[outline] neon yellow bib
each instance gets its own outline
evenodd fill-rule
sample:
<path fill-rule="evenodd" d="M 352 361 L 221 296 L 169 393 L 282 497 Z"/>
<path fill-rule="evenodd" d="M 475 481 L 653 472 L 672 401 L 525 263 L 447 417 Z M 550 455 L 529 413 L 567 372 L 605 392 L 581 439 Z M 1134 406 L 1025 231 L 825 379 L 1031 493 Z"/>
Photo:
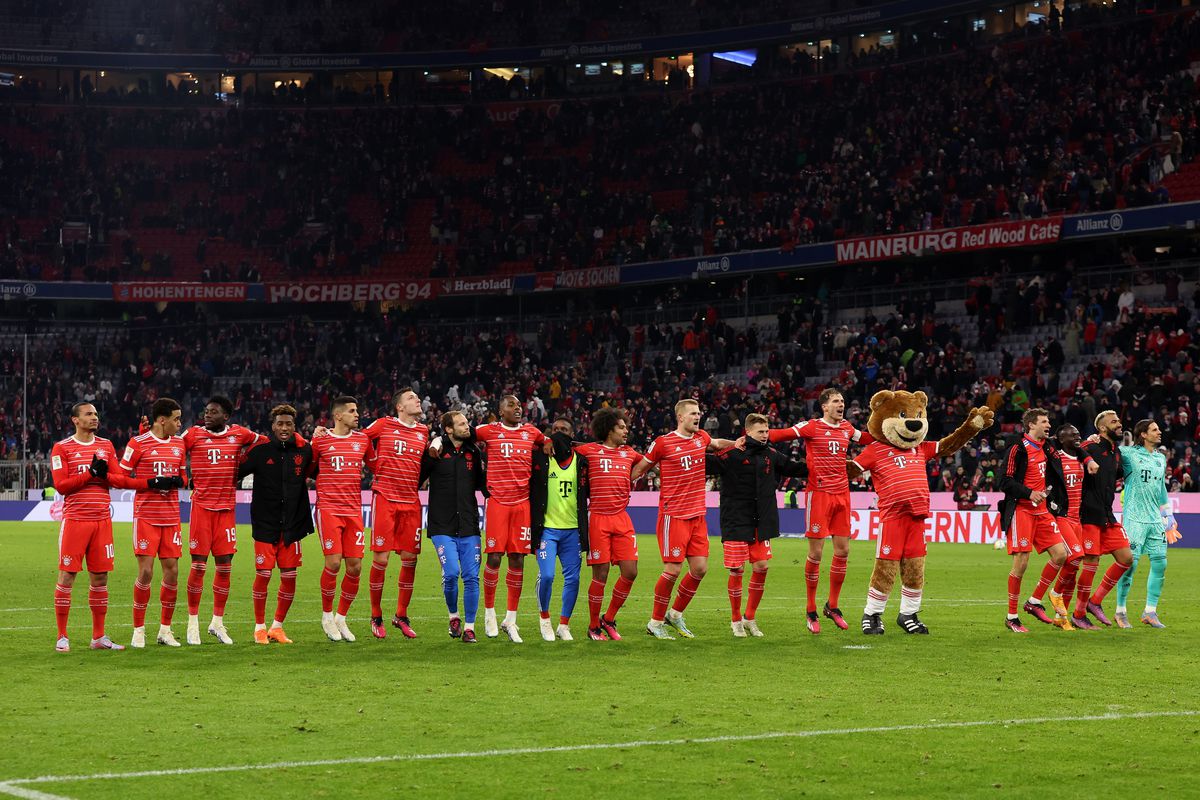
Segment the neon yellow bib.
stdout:
<path fill-rule="evenodd" d="M 578 527 L 578 510 L 576 493 L 577 485 L 577 457 L 573 455 L 570 464 L 564 468 L 552 457 L 549 466 L 547 510 L 544 523 L 546 528 L 563 529 L 573 529 Z"/>

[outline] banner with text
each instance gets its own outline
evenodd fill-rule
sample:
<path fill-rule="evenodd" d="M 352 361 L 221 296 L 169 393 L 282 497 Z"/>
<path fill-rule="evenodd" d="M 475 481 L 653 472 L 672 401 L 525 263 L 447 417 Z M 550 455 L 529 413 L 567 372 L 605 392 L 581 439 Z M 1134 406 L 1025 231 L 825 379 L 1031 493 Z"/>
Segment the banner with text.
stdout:
<path fill-rule="evenodd" d="M 1174 228 L 1194 229 L 1200 217 L 1200 201 L 1179 203 L 1076 215 L 1065 218 L 1062 234 L 1062 239 L 1101 237 Z"/>
<path fill-rule="evenodd" d="M 1062 227 L 1062 220 L 1059 216 L 1042 219 L 998 222 L 966 227 L 924 231 L 848 240 L 836 244 L 836 259 L 839 264 L 874 261 L 916 256 L 1001 248 L 1051 244 L 1058 241 Z"/>
<path fill-rule="evenodd" d="M 272 303 L 293 302 L 306 303 L 339 302 L 415 302 L 431 299 L 439 294 L 439 282 L 432 280 L 413 280 L 409 281 L 372 281 L 301 283 L 265 283 L 267 301 Z"/>
<path fill-rule="evenodd" d="M 118 302 L 244 302 L 252 298 L 251 293 L 255 286 L 247 283 L 202 283 L 180 282 L 136 282 L 112 284 L 112 299 Z"/>

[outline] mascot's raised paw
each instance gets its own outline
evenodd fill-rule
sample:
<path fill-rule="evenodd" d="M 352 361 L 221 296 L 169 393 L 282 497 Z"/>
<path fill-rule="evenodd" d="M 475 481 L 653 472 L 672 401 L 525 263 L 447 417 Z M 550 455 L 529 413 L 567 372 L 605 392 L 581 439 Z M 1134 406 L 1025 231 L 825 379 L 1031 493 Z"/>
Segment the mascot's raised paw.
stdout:
<path fill-rule="evenodd" d="M 968 419 L 968 423 L 977 431 L 981 431 L 991 426 L 994 422 L 995 415 L 993 410 L 987 407 L 979 407 L 971 410 Z"/>

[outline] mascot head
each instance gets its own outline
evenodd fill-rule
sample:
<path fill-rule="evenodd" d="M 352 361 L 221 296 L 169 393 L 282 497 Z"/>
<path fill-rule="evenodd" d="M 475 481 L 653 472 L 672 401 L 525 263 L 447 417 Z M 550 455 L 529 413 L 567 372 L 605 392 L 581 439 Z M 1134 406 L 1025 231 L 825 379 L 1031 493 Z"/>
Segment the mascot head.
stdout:
<path fill-rule="evenodd" d="M 899 449 L 911 449 L 920 445 L 925 439 L 928 432 L 927 405 L 929 400 L 924 392 L 890 391 L 885 390 L 876 393 L 870 400 L 870 413 L 867 429 L 876 440 L 887 443 Z"/>

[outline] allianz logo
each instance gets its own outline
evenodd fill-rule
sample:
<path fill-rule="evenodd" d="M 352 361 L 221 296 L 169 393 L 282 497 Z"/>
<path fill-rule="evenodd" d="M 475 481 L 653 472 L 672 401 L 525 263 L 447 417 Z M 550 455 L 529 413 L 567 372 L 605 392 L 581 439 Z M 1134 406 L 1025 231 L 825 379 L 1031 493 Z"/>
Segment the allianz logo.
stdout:
<path fill-rule="evenodd" d="M 727 272 L 730 268 L 730 257 L 724 256 L 717 260 L 713 260 L 703 259 L 696 262 L 696 272 L 700 273 L 717 272 Z"/>

